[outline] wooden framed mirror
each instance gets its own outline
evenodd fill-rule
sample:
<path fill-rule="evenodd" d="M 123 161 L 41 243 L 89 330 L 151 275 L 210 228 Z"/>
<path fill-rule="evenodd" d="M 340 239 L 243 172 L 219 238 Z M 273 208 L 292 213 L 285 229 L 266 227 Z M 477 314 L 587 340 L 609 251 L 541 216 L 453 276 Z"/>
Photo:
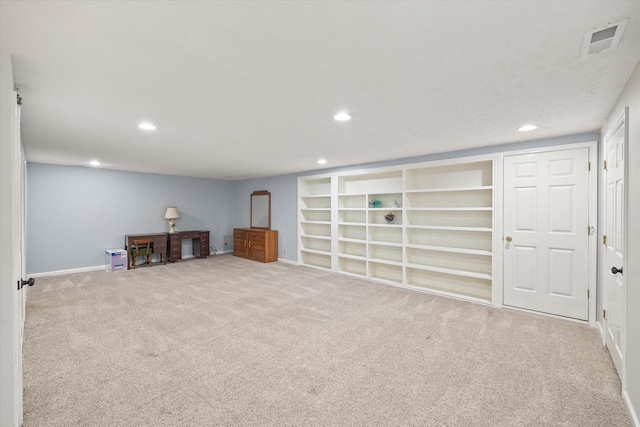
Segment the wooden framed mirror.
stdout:
<path fill-rule="evenodd" d="M 251 195 L 251 213 L 250 228 L 256 228 L 269 229 L 271 228 L 270 213 L 271 201 L 270 196 L 270 192 L 265 190 L 260 191 L 254 191 Z"/>

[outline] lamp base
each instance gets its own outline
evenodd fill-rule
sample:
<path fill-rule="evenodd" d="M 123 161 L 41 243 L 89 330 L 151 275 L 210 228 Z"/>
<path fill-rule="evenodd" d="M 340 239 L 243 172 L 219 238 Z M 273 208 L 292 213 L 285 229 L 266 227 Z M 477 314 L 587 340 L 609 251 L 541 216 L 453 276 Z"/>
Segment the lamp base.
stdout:
<path fill-rule="evenodd" d="M 169 232 L 170 234 L 175 233 L 175 229 L 176 221 L 175 219 L 169 219 L 169 225 L 170 227 Z"/>

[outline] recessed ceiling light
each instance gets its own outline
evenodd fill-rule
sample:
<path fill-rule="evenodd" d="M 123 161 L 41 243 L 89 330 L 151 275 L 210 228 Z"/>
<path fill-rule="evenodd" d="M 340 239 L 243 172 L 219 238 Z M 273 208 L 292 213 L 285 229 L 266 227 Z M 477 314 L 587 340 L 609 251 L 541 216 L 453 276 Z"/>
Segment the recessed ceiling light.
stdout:
<path fill-rule="evenodd" d="M 318 164 L 326 164 L 327 162 L 327 160 L 325 159 L 319 159 L 318 162 Z"/>
<path fill-rule="evenodd" d="M 156 126 L 150 123 L 146 122 L 138 124 L 138 128 L 145 130 L 156 130 Z"/>
<path fill-rule="evenodd" d="M 345 112 L 341 112 L 339 113 L 338 113 L 333 116 L 335 120 L 340 121 L 347 121 L 351 119 L 351 115 Z"/>
<path fill-rule="evenodd" d="M 531 131 L 537 129 L 537 127 L 536 125 L 528 124 L 518 128 L 518 131 L 523 132 Z"/>
<path fill-rule="evenodd" d="M 90 165 L 95 167 L 100 166 L 100 162 L 96 160 L 93 160 L 89 162 Z"/>

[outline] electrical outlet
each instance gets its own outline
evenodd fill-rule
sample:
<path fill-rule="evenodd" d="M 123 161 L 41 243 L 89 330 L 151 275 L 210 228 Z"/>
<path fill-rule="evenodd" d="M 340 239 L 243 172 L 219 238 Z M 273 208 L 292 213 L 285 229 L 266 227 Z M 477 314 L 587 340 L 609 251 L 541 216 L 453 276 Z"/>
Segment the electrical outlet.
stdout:
<path fill-rule="evenodd" d="M 228 242 L 224 242 L 224 246 L 227 246 L 228 244 Z"/>
<path fill-rule="evenodd" d="M 285 255 L 286 255 L 286 251 L 287 250 L 283 249 L 282 254 Z"/>

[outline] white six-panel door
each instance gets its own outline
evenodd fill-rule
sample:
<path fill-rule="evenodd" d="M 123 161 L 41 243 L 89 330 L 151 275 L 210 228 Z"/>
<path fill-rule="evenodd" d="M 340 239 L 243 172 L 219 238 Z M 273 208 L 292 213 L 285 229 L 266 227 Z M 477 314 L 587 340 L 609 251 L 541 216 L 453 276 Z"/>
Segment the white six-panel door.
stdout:
<path fill-rule="evenodd" d="M 574 149 L 504 157 L 504 216 L 503 220 L 504 270 L 504 305 L 588 321 L 589 309 L 588 299 L 589 273 L 589 148 Z"/>
<path fill-rule="evenodd" d="M 623 270 L 624 202 L 624 122 L 605 143 L 606 162 L 607 166 L 605 173 L 605 229 L 604 234 L 606 238 L 605 248 L 604 295 L 604 307 L 606 315 L 606 344 L 620 377 L 623 378 L 624 346 L 625 297 L 623 272 L 613 273 L 612 268 Z"/>

